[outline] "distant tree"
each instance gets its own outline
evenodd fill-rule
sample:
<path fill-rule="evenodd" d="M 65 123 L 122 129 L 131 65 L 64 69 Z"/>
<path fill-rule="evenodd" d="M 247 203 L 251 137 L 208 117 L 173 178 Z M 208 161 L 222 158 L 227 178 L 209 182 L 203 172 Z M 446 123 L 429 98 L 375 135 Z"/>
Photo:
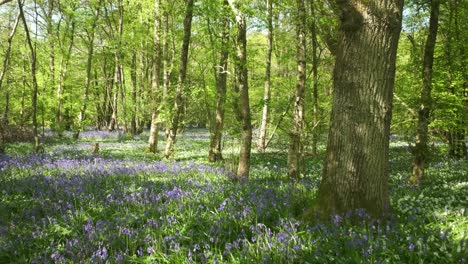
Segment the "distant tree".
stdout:
<path fill-rule="evenodd" d="M 92 73 L 92 66 L 94 51 L 95 32 L 100 13 L 101 5 L 101 0 L 99 0 L 95 11 L 94 12 L 94 16 L 92 24 L 90 29 L 87 33 L 88 51 L 86 69 L 86 76 L 85 80 L 84 89 L 80 111 L 78 115 L 77 120 L 74 136 L 75 140 L 79 138 L 79 135 L 83 128 L 83 122 L 86 116 L 86 111 L 89 99 L 89 90 L 91 85 Z"/>
<path fill-rule="evenodd" d="M 157 152 L 158 139 L 159 125 L 159 112 L 160 102 L 159 98 L 160 88 L 161 59 L 161 42 L 160 38 L 161 30 L 161 21 L 160 0 L 155 0 L 154 38 L 154 51 L 152 84 L 151 99 L 152 97 L 151 108 L 152 106 L 151 120 L 151 124 L 148 150 L 153 153 Z"/>
<path fill-rule="evenodd" d="M 179 72 L 176 94 L 174 105 L 174 114 L 171 121 L 171 125 L 166 145 L 164 154 L 166 158 L 172 157 L 173 152 L 173 148 L 176 140 L 177 132 L 181 115 L 183 108 L 183 94 L 186 78 L 188 57 L 191 34 L 192 20 L 193 14 L 194 0 L 187 0 L 184 22 L 184 33 L 180 59 Z"/>
<path fill-rule="evenodd" d="M 389 142 L 396 55 L 401 27 L 403 0 L 379 0 L 368 2 L 350 0 L 352 1 L 332 1 L 337 9 L 341 21 L 333 79 L 334 91 L 326 157 L 322 178 L 314 208 L 326 215 L 362 208 L 375 217 L 380 217 L 389 210 L 388 175 Z"/>
<path fill-rule="evenodd" d="M 30 51 L 31 59 L 30 64 L 31 62 L 31 75 L 33 88 L 32 99 L 32 116 L 33 132 L 33 136 L 35 144 L 34 151 L 39 152 L 41 151 L 41 147 L 40 140 L 38 134 L 37 111 L 38 84 L 37 79 L 37 61 L 36 50 L 31 39 L 29 29 L 24 13 L 23 7 L 22 0 L 18 0 L 18 5 L 21 18 L 23 22 L 24 29 L 26 34 L 26 41 Z"/>
<path fill-rule="evenodd" d="M 264 152 L 267 146 L 267 126 L 269 122 L 269 109 L 271 93 L 271 66 L 272 62 L 273 42 L 273 0 L 266 0 L 267 10 L 267 44 L 266 59 L 265 76 L 264 89 L 263 106 L 259 137 L 257 146 L 260 151 Z"/>
<path fill-rule="evenodd" d="M 214 162 L 222 160 L 222 135 L 225 119 L 225 108 L 227 85 L 229 50 L 229 39 L 230 21 L 229 16 L 225 14 L 223 18 L 220 58 L 219 65 L 216 66 L 216 72 L 217 76 L 216 81 L 216 110 L 214 130 L 213 131 L 210 140 L 210 148 L 208 158 L 210 162 Z M 226 13 L 225 9 L 230 7 L 227 0 L 223 0 L 223 13 Z"/>
<path fill-rule="evenodd" d="M 438 29 L 439 11 L 440 4 L 439 0 L 431 0 L 431 9 L 429 23 L 429 29 L 424 50 L 423 67 L 423 86 L 421 91 L 420 104 L 418 115 L 418 121 L 416 137 L 416 144 L 412 151 L 414 156 L 412 164 L 412 175 L 410 178 L 410 183 L 417 185 L 420 183 L 424 176 L 425 165 L 426 165 L 429 153 L 428 144 L 428 129 L 430 118 L 431 107 L 433 103 L 431 97 L 433 70 L 434 53 Z"/>
<path fill-rule="evenodd" d="M 296 0 L 296 6 L 297 12 L 296 25 L 297 69 L 296 84 L 296 88 L 294 100 L 294 105 L 293 124 L 290 133 L 290 141 L 288 155 L 288 176 L 292 178 L 298 178 L 300 175 L 300 167 L 302 159 L 303 148 L 304 118 L 305 113 L 304 108 L 304 99 L 306 79 L 306 19 L 305 4 L 304 0 Z"/>

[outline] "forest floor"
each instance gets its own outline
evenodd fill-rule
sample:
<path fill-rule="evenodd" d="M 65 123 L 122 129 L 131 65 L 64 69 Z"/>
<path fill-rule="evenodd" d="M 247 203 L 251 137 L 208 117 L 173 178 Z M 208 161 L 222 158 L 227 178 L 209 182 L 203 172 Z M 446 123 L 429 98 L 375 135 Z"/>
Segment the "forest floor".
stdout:
<path fill-rule="evenodd" d="M 225 144 L 226 165 L 207 163 L 209 139 L 206 130 L 189 130 L 181 135 L 176 145 L 175 161 L 160 160 L 160 156 L 146 153 L 147 132 L 134 138 L 116 133 L 88 131 L 83 133 L 80 141 L 73 141 L 70 134 L 60 139 L 52 136 L 44 138 L 45 154 L 31 155 L 32 143 L 7 144 L 7 154 L 0 157 L 0 263 L 297 263 L 468 263 L 468 162 L 446 159 L 443 143 L 432 150 L 432 161 L 427 169 L 425 182 L 418 188 L 407 185 L 411 158 L 406 143 L 391 140 L 391 173 L 390 186 L 393 215 L 385 222 L 374 220 L 360 210 L 342 216 L 334 215 L 327 221 L 302 218 L 303 213 L 314 198 L 320 179 L 323 157 L 308 157 L 304 177 L 295 182 L 287 180 L 285 167 L 287 159 L 284 146 L 277 146 L 266 153 L 253 153 L 250 181 L 241 183 L 232 181 L 230 170 L 235 162 L 236 140 L 228 139 Z M 99 143 L 100 151 L 94 155 L 91 150 L 94 143 Z M 164 138 L 161 134 L 159 148 L 163 146 Z"/>

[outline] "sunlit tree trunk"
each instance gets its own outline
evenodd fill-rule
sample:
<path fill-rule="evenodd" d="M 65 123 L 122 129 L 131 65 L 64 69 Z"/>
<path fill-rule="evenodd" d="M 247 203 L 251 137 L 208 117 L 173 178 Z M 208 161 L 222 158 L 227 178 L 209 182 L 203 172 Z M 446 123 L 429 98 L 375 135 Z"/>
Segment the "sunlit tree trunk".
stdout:
<path fill-rule="evenodd" d="M 175 54 L 173 49 L 170 53 L 169 44 L 170 41 L 169 36 L 169 14 L 166 10 L 163 14 L 163 73 L 163 91 L 161 109 L 166 112 L 169 110 L 167 109 L 168 103 L 168 95 L 170 87 L 170 77 L 172 70 L 174 58 Z M 167 120 L 164 120 L 164 127 L 166 138 L 169 136 L 169 128 Z"/>
<path fill-rule="evenodd" d="M 314 208 L 325 215 L 348 212 L 360 208 L 377 217 L 382 217 L 389 209 L 388 175 L 389 141 L 395 71 L 396 51 L 401 27 L 403 0 L 379 0 L 368 2 L 352 0 L 350 1 L 334 1 L 341 14 L 341 21 L 333 79 L 334 91 L 326 157 L 322 178 Z"/>
<path fill-rule="evenodd" d="M 191 34 L 191 30 L 193 11 L 194 0 L 187 0 L 187 4 L 184 21 L 184 34 L 180 60 L 179 70 L 179 74 L 177 86 L 176 95 L 174 105 L 174 112 L 173 117 L 171 121 L 171 126 L 169 136 L 167 139 L 164 156 L 167 158 L 171 157 L 173 153 L 173 149 L 176 139 L 177 131 L 179 127 L 179 121 L 183 108 L 183 92 L 185 84 L 186 77 L 189 48 Z"/>
<path fill-rule="evenodd" d="M 155 0 L 155 5 L 154 38 L 154 52 L 152 84 L 152 91 L 151 95 L 152 101 L 151 105 L 152 109 L 151 120 L 151 124 L 148 150 L 153 153 L 157 152 L 158 139 L 159 129 L 159 112 L 160 102 L 159 98 L 161 65 L 161 43 L 160 39 L 161 29 L 161 19 L 160 4 L 160 0 Z"/>
<path fill-rule="evenodd" d="M 428 127 L 430 120 L 430 114 L 432 102 L 431 94 L 432 86 L 433 65 L 434 53 L 438 29 L 439 9 L 440 4 L 439 0 L 431 0 L 431 11 L 429 23 L 429 30 L 425 45 L 423 63 L 423 86 L 421 91 L 420 106 L 418 113 L 418 121 L 416 137 L 416 144 L 413 150 L 412 175 L 410 178 L 410 183 L 418 185 L 424 177 L 425 166 L 428 160 L 429 151 L 428 146 Z"/>
<path fill-rule="evenodd" d="M 36 68 L 36 51 L 32 43 L 29 30 L 24 13 L 23 9 L 22 0 L 18 0 L 18 5 L 21 18 L 23 22 L 24 28 L 26 34 L 26 38 L 27 44 L 30 50 L 31 58 L 31 74 L 33 87 L 32 102 L 32 112 L 33 134 L 35 145 L 34 149 L 36 153 L 40 151 L 40 140 L 38 135 L 37 112 L 37 108 L 38 86 L 36 74 L 37 69 Z"/>
<path fill-rule="evenodd" d="M 217 68 L 217 80 L 216 86 L 217 90 L 216 97 L 216 109 L 215 126 L 211 138 L 210 144 L 210 148 L 208 158 L 210 162 L 214 162 L 219 161 L 223 159 L 222 154 L 222 135 L 224 124 L 224 111 L 226 99 L 227 83 L 228 72 L 229 44 L 229 37 L 230 23 L 228 17 L 224 17 L 223 30 L 221 42 L 221 55 L 219 64 Z M 229 8 L 228 1 L 226 0 L 224 2 L 224 6 Z"/>
<path fill-rule="evenodd" d="M 237 178 L 240 180 L 248 179 L 250 171 L 250 163 L 252 139 L 252 131 L 250 107 L 249 96 L 248 76 L 247 59 L 247 28 L 246 17 L 238 7 L 242 5 L 237 1 L 233 0 L 229 0 L 230 6 L 236 18 L 237 34 L 236 45 L 235 74 L 236 78 L 235 85 L 238 86 L 234 89 L 239 92 L 238 109 L 234 111 L 237 112 L 240 118 L 241 124 L 241 136 L 240 145 L 239 162 L 237 172 Z"/>
<path fill-rule="evenodd" d="M 258 142 L 258 147 L 259 151 L 264 152 L 266 148 L 267 127 L 269 120 L 268 115 L 269 117 L 270 94 L 271 94 L 270 88 L 271 84 L 271 64 L 273 45 L 273 3 L 272 5 L 273 0 L 267 0 L 267 30 L 268 28 L 267 39 L 266 64 L 265 74 L 264 91 L 264 100 L 263 104 L 262 117 Z"/>
<path fill-rule="evenodd" d="M 296 25 L 297 57 L 297 66 L 296 89 L 294 103 L 293 125 L 290 134 L 290 141 L 288 155 L 288 176 L 292 178 L 299 178 L 301 171 L 300 169 L 302 160 L 303 139 L 302 139 L 304 131 L 304 99 L 306 76 L 306 21 L 305 4 L 304 0 L 296 0 L 298 16 L 297 17 Z"/>

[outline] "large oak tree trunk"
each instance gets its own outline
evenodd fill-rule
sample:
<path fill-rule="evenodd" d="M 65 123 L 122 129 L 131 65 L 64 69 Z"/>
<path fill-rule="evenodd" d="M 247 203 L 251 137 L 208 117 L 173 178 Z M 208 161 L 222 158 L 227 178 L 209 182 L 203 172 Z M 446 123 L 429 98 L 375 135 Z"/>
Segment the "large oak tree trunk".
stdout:
<path fill-rule="evenodd" d="M 187 3 L 184 21 L 184 34 L 182 47 L 181 52 L 179 74 L 178 80 L 175 100 L 174 105 L 174 113 L 171 122 L 171 126 L 167 140 L 164 156 L 167 158 L 171 157 L 173 153 L 173 149 L 176 139 L 177 131 L 179 127 L 179 122 L 182 111 L 184 109 L 183 104 L 183 92 L 185 84 L 189 49 L 191 33 L 191 29 L 193 12 L 194 0 L 187 0 Z"/>
<path fill-rule="evenodd" d="M 208 158 L 210 162 L 214 162 L 219 161 L 223 159 L 222 154 L 222 135 L 224 123 L 224 111 L 226 99 L 227 83 L 227 73 L 229 53 L 229 36 L 230 22 L 227 16 L 224 20 L 223 29 L 221 51 L 221 56 L 217 73 L 217 81 L 216 85 L 217 89 L 216 114 L 215 125 L 210 144 L 210 149 L 209 153 Z M 226 0 L 224 2 L 224 6 L 228 6 L 228 1 Z"/>
<path fill-rule="evenodd" d="M 357 209 L 363 209 L 375 217 L 380 217 L 389 210 L 388 175 L 389 141 L 397 45 L 401 28 L 403 0 L 379 0 L 368 2 L 352 0 L 350 1 L 334 1 L 341 12 L 340 33 L 333 78 L 334 86 L 333 103 L 325 164 L 317 199 L 314 207 L 325 215 L 336 213 L 343 213 Z"/>
<path fill-rule="evenodd" d="M 267 36 L 267 40 L 266 65 L 265 72 L 264 95 L 264 102 L 262 113 L 262 117 L 259 136 L 257 147 L 258 147 L 259 151 L 264 152 L 266 148 L 267 127 L 269 120 L 269 110 L 271 91 L 270 87 L 271 85 L 271 63 L 273 47 L 273 7 L 272 0 L 267 0 L 267 11 L 268 15 L 267 20 L 267 27 L 268 31 Z"/>
<path fill-rule="evenodd" d="M 439 0 L 431 0 L 431 11 L 429 25 L 429 32 L 427 37 L 424 51 L 423 68 L 423 86 L 421 91 L 420 106 L 418 113 L 418 122 L 416 138 L 416 145 L 412 150 L 414 155 L 412 165 L 412 175 L 410 178 L 410 183 L 418 185 L 424 177 L 425 164 L 427 163 L 429 151 L 428 146 L 428 127 L 430 120 L 430 115 L 432 100 L 431 95 L 434 51 L 436 42 L 438 27 L 439 8 L 440 4 Z"/>

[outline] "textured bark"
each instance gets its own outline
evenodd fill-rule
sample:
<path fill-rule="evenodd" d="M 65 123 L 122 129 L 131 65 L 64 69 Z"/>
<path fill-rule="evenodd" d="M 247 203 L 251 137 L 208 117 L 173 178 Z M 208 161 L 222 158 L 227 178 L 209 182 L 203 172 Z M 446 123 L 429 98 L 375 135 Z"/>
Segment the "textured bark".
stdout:
<path fill-rule="evenodd" d="M 314 209 L 326 215 L 346 212 L 362 208 L 375 217 L 381 217 L 389 210 L 388 169 L 389 140 L 395 70 L 396 53 L 401 25 L 403 0 L 381 0 L 366 2 L 354 1 L 335 1 L 341 12 L 341 26 L 333 78 L 334 86 L 333 102 L 326 157 L 322 179 Z"/>
<path fill-rule="evenodd" d="M 293 119 L 293 125 L 290 134 L 290 141 L 288 155 L 288 176 L 292 178 L 299 178 L 301 171 L 300 169 L 302 160 L 302 146 L 303 144 L 302 139 L 304 127 L 304 98 L 306 78 L 306 21 L 305 4 L 304 0 L 296 0 L 297 10 L 296 33 L 297 49 L 296 54 L 297 66 L 296 89 L 295 93 Z"/>
<path fill-rule="evenodd" d="M 175 143 L 181 115 L 183 108 L 183 92 L 185 84 L 189 49 L 191 33 L 191 29 L 193 12 L 194 0 L 187 0 L 187 4 L 185 14 L 184 23 L 184 34 L 180 60 L 179 70 L 179 74 L 176 93 L 174 105 L 174 113 L 171 122 L 171 126 L 167 140 L 164 156 L 167 158 L 171 157 L 173 153 L 173 148 Z"/>
<path fill-rule="evenodd" d="M 31 74 L 33 87 L 32 102 L 32 112 L 33 134 L 35 144 L 34 151 L 39 152 L 41 147 L 40 142 L 38 135 L 37 112 L 37 108 L 38 86 L 36 74 L 37 69 L 36 68 L 36 51 L 32 43 L 28 26 L 25 17 L 21 0 L 18 0 L 18 5 L 21 18 L 23 22 L 24 28 L 26 34 L 26 38 L 27 44 L 30 50 L 31 58 Z"/>
<path fill-rule="evenodd" d="M 210 148 L 208 158 L 210 162 L 214 162 L 219 161 L 223 159 L 222 154 L 222 135 L 224 124 L 224 117 L 226 97 L 227 85 L 227 72 L 229 53 L 229 35 L 230 25 L 229 18 L 225 17 L 223 25 L 223 33 L 221 43 L 221 56 L 219 64 L 217 71 L 217 81 L 216 86 L 217 90 L 216 97 L 216 113 L 215 126 L 211 137 Z M 228 2 L 225 0 L 224 2 L 224 6 L 228 6 Z"/>
<path fill-rule="evenodd" d="M 92 71 L 92 63 L 94 52 L 94 48 L 95 30 L 97 25 L 97 21 L 99 17 L 100 7 L 100 2 L 99 2 L 92 25 L 91 30 L 88 36 L 89 45 L 88 50 L 87 62 L 86 67 L 86 77 L 85 81 L 83 99 L 79 114 L 77 120 L 76 129 L 74 134 L 74 138 L 78 140 L 80 132 L 83 130 L 83 124 L 82 124 L 85 119 L 86 111 L 89 98 L 89 89 L 91 85 Z"/>
<path fill-rule="evenodd" d="M 413 150 L 412 175 L 410 178 L 410 183 L 417 185 L 423 180 L 425 167 L 428 160 L 429 149 L 428 148 L 428 126 L 430 122 L 430 114 L 432 102 L 431 94 L 432 86 L 433 65 L 434 53 L 437 35 L 439 11 L 440 4 L 439 0 L 431 0 L 431 11 L 429 23 L 429 30 L 425 45 L 423 63 L 423 86 L 421 91 L 420 106 L 418 113 L 418 121 L 416 137 L 416 144 Z"/>
<path fill-rule="evenodd" d="M 269 122 L 269 110 L 270 98 L 271 90 L 270 92 L 271 80 L 271 63 L 273 47 L 273 7 L 272 0 L 267 0 L 267 11 L 268 15 L 267 22 L 267 30 L 268 28 L 267 39 L 266 64 L 265 72 L 264 93 L 264 98 L 261 123 L 259 136 L 259 140 L 257 145 L 260 152 L 265 152 L 266 148 L 267 126 Z"/>
<path fill-rule="evenodd" d="M 151 93 L 152 103 L 151 105 L 152 109 L 152 113 L 150 133 L 148 150 L 153 153 L 157 153 L 158 138 L 159 126 L 159 122 L 158 118 L 159 114 L 159 88 L 160 84 L 161 62 L 161 50 L 160 31 L 161 25 L 160 4 L 160 0 L 156 0 L 155 3 L 154 40 L 154 57 L 153 64 L 152 95 Z"/>

